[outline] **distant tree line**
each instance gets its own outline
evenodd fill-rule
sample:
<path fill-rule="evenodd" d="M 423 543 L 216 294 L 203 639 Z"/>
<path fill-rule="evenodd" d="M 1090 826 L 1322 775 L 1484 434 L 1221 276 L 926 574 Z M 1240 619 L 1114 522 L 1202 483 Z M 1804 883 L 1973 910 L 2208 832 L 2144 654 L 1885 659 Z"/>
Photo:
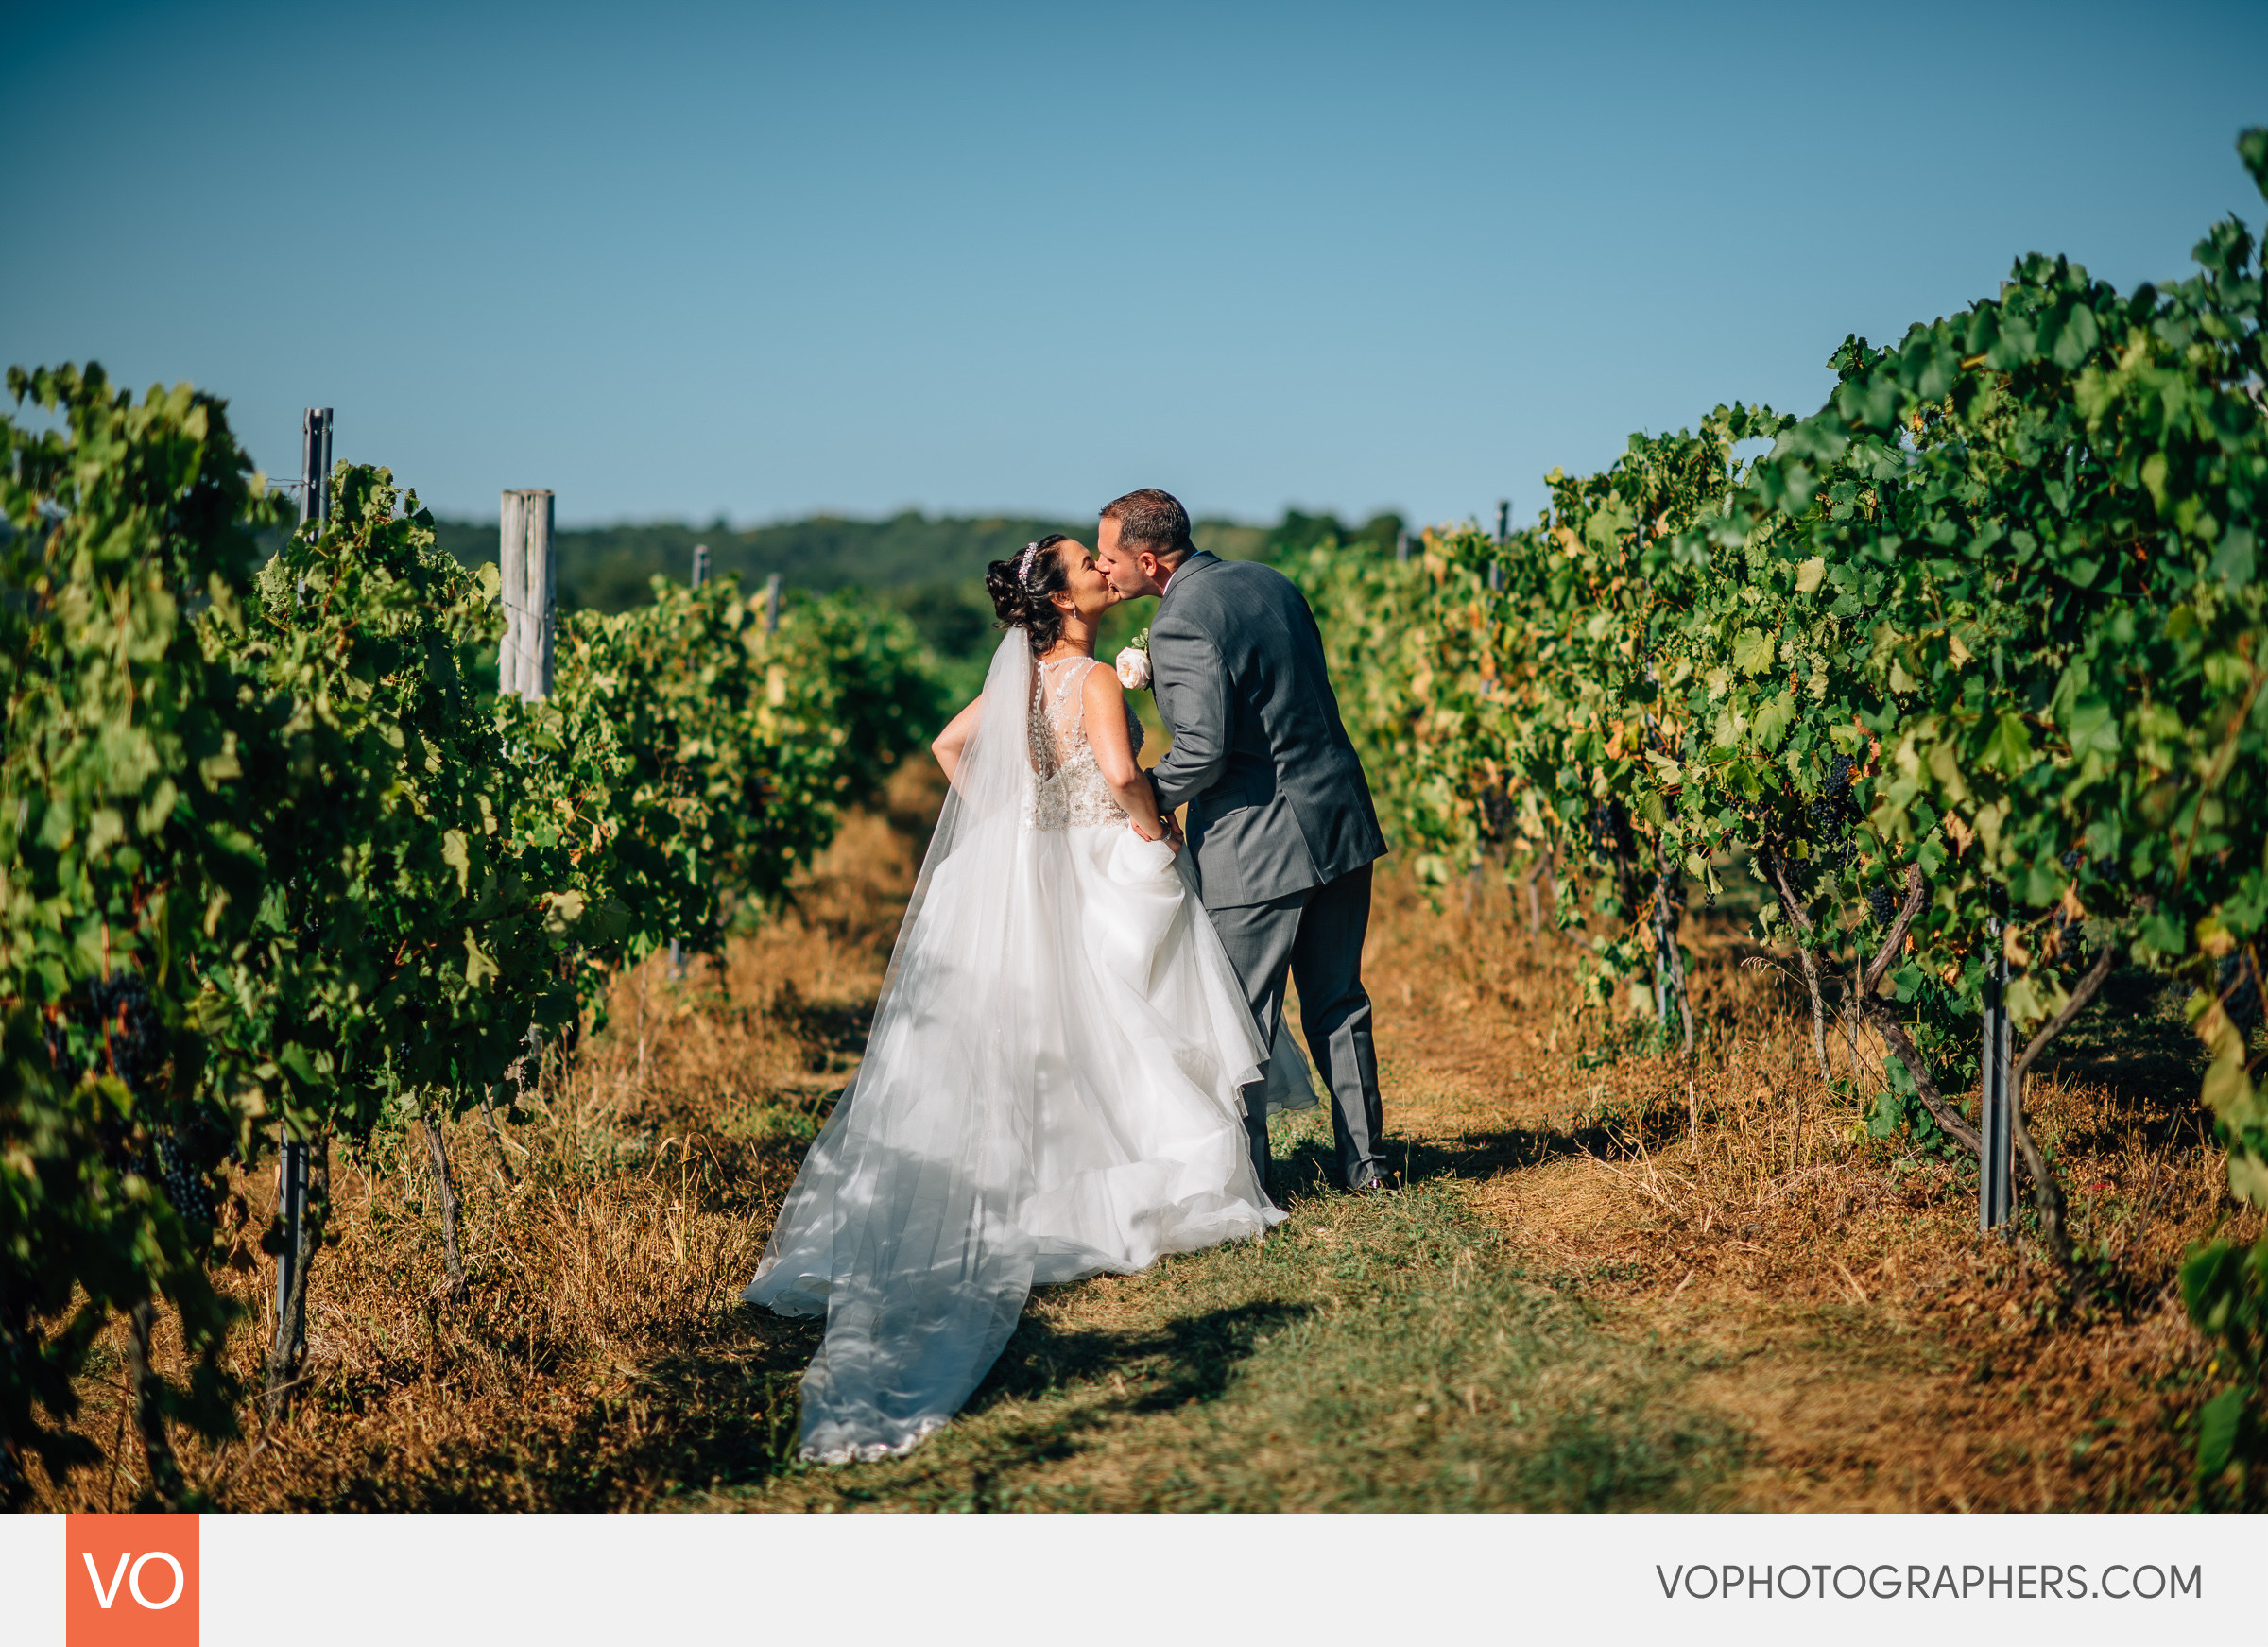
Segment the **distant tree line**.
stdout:
<path fill-rule="evenodd" d="M 721 519 L 704 526 L 679 521 L 564 529 L 554 540 L 560 605 L 615 614 L 652 601 L 654 575 L 686 578 L 696 543 L 709 546 L 714 575 L 739 573 L 744 590 L 756 590 L 776 571 L 790 587 L 819 592 L 861 588 L 905 615 L 936 656 L 949 665 L 983 659 L 995 637 L 981 577 L 988 562 L 1013 555 L 1037 536 L 1060 531 L 1086 539 L 1095 523 L 1026 517 L 933 517 L 910 510 L 879 521 L 820 516 L 756 527 L 737 528 Z M 1208 520 L 1195 527 L 1199 544 L 1229 558 L 1256 558 L 1304 552 L 1331 541 L 1389 553 L 1403 523 L 1400 516 L 1382 514 L 1352 527 L 1333 516 L 1290 509 L 1274 527 Z M 439 546 L 469 567 L 497 559 L 498 528 L 492 523 L 439 521 L 436 528 Z"/>

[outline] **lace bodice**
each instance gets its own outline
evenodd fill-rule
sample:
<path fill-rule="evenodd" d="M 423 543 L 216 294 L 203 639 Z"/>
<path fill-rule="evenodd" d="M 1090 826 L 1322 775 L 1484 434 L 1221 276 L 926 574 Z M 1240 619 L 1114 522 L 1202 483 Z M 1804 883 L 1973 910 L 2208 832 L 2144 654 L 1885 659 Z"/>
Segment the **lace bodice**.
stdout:
<path fill-rule="evenodd" d="M 1029 736 L 1037 783 L 1032 812 L 1026 821 L 1038 829 L 1060 829 L 1075 825 L 1118 825 L 1128 820 L 1101 774 L 1084 725 L 1083 686 L 1090 670 L 1099 666 L 1096 660 L 1074 658 L 1038 665 L 1029 717 Z M 1130 705 L 1125 708 L 1130 746 L 1139 756 L 1144 732 Z"/>

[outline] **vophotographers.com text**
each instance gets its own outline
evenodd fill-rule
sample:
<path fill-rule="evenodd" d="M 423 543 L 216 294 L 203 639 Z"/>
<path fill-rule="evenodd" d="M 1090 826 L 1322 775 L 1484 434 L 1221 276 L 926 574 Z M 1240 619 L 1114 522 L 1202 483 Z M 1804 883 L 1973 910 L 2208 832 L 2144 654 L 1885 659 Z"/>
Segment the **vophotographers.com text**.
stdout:
<path fill-rule="evenodd" d="M 2203 1599 L 2202 1566 L 2111 1563 L 2091 1570 L 2086 1564 L 1926 1565 L 1816 1563 L 1754 1566 L 1744 1562 L 1654 1568 L 1665 1599 L 1723 1600 L 1882 1600 L 1912 1599 L 2091 1601 Z"/>

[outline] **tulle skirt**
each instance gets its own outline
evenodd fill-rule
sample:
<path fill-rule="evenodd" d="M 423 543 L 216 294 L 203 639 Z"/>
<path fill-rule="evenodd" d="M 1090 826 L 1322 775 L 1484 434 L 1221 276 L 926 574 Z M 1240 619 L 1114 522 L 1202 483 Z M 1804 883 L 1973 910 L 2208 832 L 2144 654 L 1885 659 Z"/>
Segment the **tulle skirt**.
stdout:
<path fill-rule="evenodd" d="M 1259 1235 L 1284 1215 L 1269 1203 L 1251 1165 L 1240 1090 L 1268 1061 L 1235 973 L 1170 849 L 1120 825 L 1045 830 L 998 819 L 937 866 L 903 930 L 862 1068 L 806 1158 L 746 1299 L 791 1315 L 825 1315 L 827 1335 L 803 1381 L 803 1453 L 831 1463 L 902 1452 L 954 1414 L 998 1358 L 1033 1285 L 1143 1269 L 1161 1255 Z"/>

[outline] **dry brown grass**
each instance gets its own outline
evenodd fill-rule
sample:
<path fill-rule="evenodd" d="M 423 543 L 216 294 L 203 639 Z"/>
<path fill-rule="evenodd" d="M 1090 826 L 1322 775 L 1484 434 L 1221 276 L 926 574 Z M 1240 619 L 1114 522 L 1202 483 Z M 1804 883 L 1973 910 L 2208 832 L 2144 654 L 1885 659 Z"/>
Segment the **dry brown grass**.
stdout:
<path fill-rule="evenodd" d="M 1881 1043 L 1863 1035 L 1853 1072 L 1847 1024 L 1830 1041 L 1837 1089 L 1820 1083 L 1797 987 L 1770 970 L 1742 969 L 1729 921 L 1703 925 L 1693 993 L 1712 1041 L 1696 1060 L 1640 1058 L 1585 1071 L 1564 1054 L 1578 1045 L 1572 948 L 1529 935 L 1501 891 L 1433 913 L 1408 886 L 1388 883 L 1371 975 L 1403 983 L 1385 1042 L 1404 1091 L 1436 1097 L 1397 1107 L 1395 1122 L 1414 1157 L 1476 1179 L 1475 1199 L 1523 1250 L 1586 1277 L 1618 1331 L 1719 1356 L 1692 1392 L 1739 1420 L 1759 1446 L 1739 1498 L 1761 1509 L 1998 1509 L 2173 1507 L 2189 1501 L 2190 1417 L 2209 1352 L 2181 1312 L 2174 1277 L 2184 1250 L 2212 1230 L 2255 1240 L 2259 1219 L 2230 1200 L 2190 1070 L 2101 1056 L 2051 1071 L 2026 1096 L 2034 1126 L 2061 1165 L 2089 1273 L 2083 1284 L 2047 1265 L 2030 1241 L 1982 1237 L 1975 1227 L 1973 1170 L 1866 1133 L 1863 1096 L 1880 1085 Z"/>
<path fill-rule="evenodd" d="M 926 787 L 912 774 L 895 797 L 912 812 L 857 815 L 799 886 L 793 909 L 673 984 L 665 956 L 617 981 L 608 1032 L 591 1038 L 565 1072 L 554 1069 L 500 1151 L 476 1114 L 449 1131 L 471 1301 L 447 1304 L 432 1173 L 421 1139 L 384 1134 L 366 1152 L 335 1151 L 333 1234 L 310 1276 L 309 1388 L 287 1422 L 234 1443 L 183 1449 L 191 1484 L 227 1509 L 622 1507 L 650 1502 L 675 1482 L 674 1465 L 704 1431 L 760 1415 L 808 1358 L 809 1333 L 720 1309 L 747 1280 L 805 1142 L 854 1058 L 915 863 L 913 833 Z M 113 1464 L 46 1492 L 46 1508 L 96 1509 L 133 1503 L 143 1461 L 120 1427 L 124 1335 L 113 1333 L 86 1386 L 80 1430 L 105 1445 Z M 228 1278 L 247 1312 L 230 1345 L 233 1370 L 254 1389 L 275 1320 L 270 1271 Z M 272 1175 L 240 1185 L 264 1221 L 274 1206 Z M 179 1344 L 162 1330 L 154 1351 L 161 1370 L 178 1367 Z"/>
<path fill-rule="evenodd" d="M 780 1469 L 815 1329 L 734 1306 L 809 1136 L 853 1065 L 914 865 L 935 776 L 903 774 L 887 815 L 855 817 L 782 917 L 676 985 L 659 959 L 616 986 L 610 1027 L 552 1078 L 501 1151 L 475 1117 L 452 1130 L 472 1297 L 446 1303 L 431 1174 L 420 1141 L 393 1135 L 336 1162 L 335 1233 L 313 1276 L 309 1391 L 285 1424 L 217 1448 L 184 1446 L 190 1480 L 224 1509 L 773 1507 L 1379 1507 L 1723 1504 L 1769 1509 L 2167 1508 L 2188 1501 L 2186 1419 L 2205 1353 L 2170 1291 L 2179 1253 L 2231 1211 L 2189 1086 L 2106 1063 L 2069 1068 L 2035 1087 L 2037 1124 L 2065 1163 L 2080 1242 L 2102 1257 L 2087 1288 L 2044 1267 L 2026 1244 L 1979 1238 L 1965 1176 L 1946 1161 L 1866 1135 L 1854 1092 L 1822 1088 L 1785 979 L 1739 968 L 1729 921 L 1703 933 L 1694 993 L 1711 1036 L 1700 1058 L 1578 1062 L 1596 1033 L 1572 1012 L 1572 951 L 1528 935 L 1501 890 L 1435 911 L 1399 877 L 1382 877 L 1369 956 L 1393 1150 L 1413 1192 L 1378 1203 L 1318 1194 L 1322 1134 L 1288 1132 L 1278 1152 L 1296 1216 L 1271 1244 L 1043 1293 L 967 1420 L 905 1463 L 829 1474 Z M 44 1494 L 44 1508 L 101 1509 L 133 1502 L 143 1463 L 121 1420 L 122 1337 L 87 1378 L 80 1426 L 110 1459 Z M 250 1383 L 273 1324 L 266 1272 L 231 1278 L 249 1308 L 231 1354 Z M 1419 1365 L 1376 1324 L 1390 1304 L 1400 1338 L 1438 1340 Z M 1349 1447 L 1372 1460 L 1362 1496 L 1347 1496 Z M 1329 1365 L 1338 1408 L 1303 1382 Z M 264 1216 L 270 1185 L 244 1186 Z"/>

